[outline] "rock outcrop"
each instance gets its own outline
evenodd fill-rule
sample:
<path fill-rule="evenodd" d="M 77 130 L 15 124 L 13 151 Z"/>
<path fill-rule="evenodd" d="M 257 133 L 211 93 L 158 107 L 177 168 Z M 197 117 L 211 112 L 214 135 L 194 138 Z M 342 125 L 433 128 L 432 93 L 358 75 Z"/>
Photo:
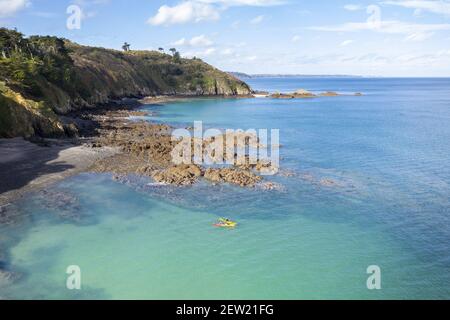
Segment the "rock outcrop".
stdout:
<path fill-rule="evenodd" d="M 234 168 L 218 168 L 220 169 L 213 168 L 209 168 L 205 170 L 204 178 L 214 183 L 229 183 L 238 185 L 242 187 L 254 187 L 258 183 L 262 181 L 262 177 L 259 176 L 250 171 L 242 170 Z"/>
<path fill-rule="evenodd" d="M 296 91 L 291 93 L 281 93 L 277 92 L 266 96 L 268 97 L 276 99 L 294 99 L 307 98 L 328 97 L 333 97 L 344 96 L 347 94 L 342 94 L 332 91 L 328 91 L 317 94 L 311 93 L 311 92 L 304 89 L 300 89 Z M 363 94 L 358 92 L 353 94 L 353 96 L 362 96 Z"/>
<path fill-rule="evenodd" d="M 164 124 L 149 123 L 144 121 L 140 122 L 125 120 L 122 118 L 127 112 L 133 115 L 134 111 L 116 110 L 97 115 L 94 113 L 89 116 L 99 122 L 99 135 L 90 146 L 94 148 L 107 146 L 120 148 L 121 152 L 110 157 L 99 160 L 91 166 L 90 171 L 100 173 L 112 173 L 117 177 L 132 175 L 151 177 L 156 183 L 180 186 L 192 185 L 202 178 L 214 184 L 227 183 L 245 187 L 254 187 L 264 180 L 259 174 L 271 169 L 271 163 L 266 161 L 258 161 L 254 164 L 250 163 L 248 154 L 241 159 L 235 156 L 235 164 L 229 167 L 207 167 L 194 164 L 185 164 L 175 165 L 172 161 L 172 151 L 177 142 L 171 139 L 172 128 Z M 235 147 L 244 147 L 250 145 L 251 140 L 248 133 L 235 133 L 233 142 Z M 210 141 L 203 141 L 203 148 L 207 147 Z M 254 142 L 258 143 L 255 136 Z M 192 137 L 192 142 L 196 141 Z"/>
<path fill-rule="evenodd" d="M 331 91 L 326 91 L 328 92 L 321 93 L 320 96 L 325 97 L 334 97 L 339 96 L 339 94 L 335 92 Z"/>
<path fill-rule="evenodd" d="M 291 93 L 277 93 L 279 92 L 270 95 L 271 98 L 282 99 L 286 99 L 305 98 L 313 98 L 318 96 L 304 89 L 300 89 L 296 91 Z"/>
<path fill-rule="evenodd" d="M 174 166 L 164 170 L 156 171 L 152 174 L 153 179 L 157 182 L 176 185 L 190 185 L 196 182 L 198 178 L 202 176 L 202 170 L 199 166 L 195 165 L 177 165 L 179 166 Z"/>

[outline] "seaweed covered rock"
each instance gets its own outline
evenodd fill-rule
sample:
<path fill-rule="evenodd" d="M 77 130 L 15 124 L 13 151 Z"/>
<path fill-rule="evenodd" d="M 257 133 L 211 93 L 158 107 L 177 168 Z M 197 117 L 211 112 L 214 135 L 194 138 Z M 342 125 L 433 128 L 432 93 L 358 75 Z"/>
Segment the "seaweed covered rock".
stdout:
<path fill-rule="evenodd" d="M 287 99 L 306 98 L 310 98 L 317 97 L 316 95 L 304 89 L 299 89 L 294 92 L 290 93 L 275 93 L 269 96 L 272 98 L 281 99 Z"/>
<path fill-rule="evenodd" d="M 336 92 L 330 91 L 326 91 L 328 92 L 321 93 L 320 96 L 325 97 L 335 97 L 340 95 Z"/>
<path fill-rule="evenodd" d="M 190 185 L 196 182 L 198 178 L 202 176 L 202 171 L 200 167 L 196 165 L 179 165 L 177 166 L 170 167 L 164 170 L 155 171 L 152 175 L 153 179 L 157 182 L 178 185 Z"/>
<path fill-rule="evenodd" d="M 238 185 L 242 187 L 253 187 L 263 179 L 259 176 L 249 171 L 232 168 L 210 168 L 205 171 L 204 178 L 214 183 L 224 183 L 224 182 L 233 184 Z"/>

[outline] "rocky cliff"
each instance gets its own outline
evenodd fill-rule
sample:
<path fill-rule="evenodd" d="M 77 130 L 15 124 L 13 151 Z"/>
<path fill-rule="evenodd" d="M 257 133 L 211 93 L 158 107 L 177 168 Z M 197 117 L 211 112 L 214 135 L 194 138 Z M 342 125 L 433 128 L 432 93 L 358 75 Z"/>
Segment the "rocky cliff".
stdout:
<path fill-rule="evenodd" d="M 78 109 L 95 108 L 96 105 L 127 97 L 140 97 L 158 95 L 219 96 L 232 96 L 247 95 L 251 93 L 250 87 L 242 81 L 207 64 L 199 59 L 186 59 L 154 51 L 132 51 L 124 52 L 100 48 L 82 46 L 64 39 L 34 36 L 25 39 L 19 32 L 2 28 L 0 32 L 0 137 L 29 136 L 35 135 L 48 136 L 64 136 L 68 128 L 59 121 L 59 116 Z"/>

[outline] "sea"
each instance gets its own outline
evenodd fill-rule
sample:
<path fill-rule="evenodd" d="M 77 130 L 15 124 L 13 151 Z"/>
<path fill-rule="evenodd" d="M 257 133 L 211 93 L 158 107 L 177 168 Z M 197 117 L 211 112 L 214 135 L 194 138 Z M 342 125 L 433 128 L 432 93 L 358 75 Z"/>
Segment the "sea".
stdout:
<path fill-rule="evenodd" d="M 202 181 L 192 186 L 178 187 L 155 184 L 151 179 L 133 176 L 117 181 L 108 174 L 83 173 L 62 181 L 12 204 L 10 209 L 20 217 L 17 224 L 0 226 L 0 267 L 16 275 L 15 281 L 0 280 L 0 298 L 9 299 L 309 299 L 450 299 L 450 78 L 437 78 L 268 77 L 245 79 L 255 90 L 290 92 L 302 88 L 315 93 L 334 91 L 342 96 L 305 99 L 241 98 L 237 99 L 193 99 L 141 107 L 152 114 L 143 120 L 168 123 L 176 127 L 193 126 L 194 121 L 202 121 L 204 128 L 233 129 L 278 129 L 280 141 L 280 172 L 263 178 L 277 186 L 273 191 L 260 188 L 242 188 L 228 184 L 215 185 Z M 212 225 L 221 217 L 226 217 L 238 223 L 234 229 L 217 228 Z"/>

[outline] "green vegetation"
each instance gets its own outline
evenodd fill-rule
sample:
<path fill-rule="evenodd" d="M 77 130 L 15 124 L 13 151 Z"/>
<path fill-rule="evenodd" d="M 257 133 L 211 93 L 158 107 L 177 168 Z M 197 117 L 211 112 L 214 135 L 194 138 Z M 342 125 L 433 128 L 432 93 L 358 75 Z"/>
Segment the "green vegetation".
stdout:
<path fill-rule="evenodd" d="M 69 91 L 74 89 L 71 84 L 74 79 L 73 61 L 70 57 L 63 40 L 55 37 L 37 37 L 23 38 L 22 34 L 16 31 L 0 28 L 0 46 L 2 55 L 0 59 L 0 80 L 5 82 L 10 86 L 33 97 L 42 97 L 42 93 L 40 85 L 43 79 L 57 86 Z"/>
<path fill-rule="evenodd" d="M 58 128 L 64 133 L 64 127 L 60 124 L 53 126 L 57 121 L 57 114 L 63 114 L 79 108 L 93 107 L 97 104 L 126 97 L 139 97 L 155 95 L 244 95 L 250 93 L 250 88 L 243 82 L 210 66 L 199 59 L 184 59 L 175 48 L 171 48 L 172 55 L 164 53 L 163 47 L 158 51 L 149 51 L 129 50 L 129 45 L 125 43 L 127 50 L 121 51 L 82 46 L 61 38 L 34 36 L 25 39 L 22 34 L 14 30 L 0 28 L 0 81 L 2 85 L 0 105 L 0 137 L 9 135 L 13 116 L 6 113 L 16 112 L 19 105 L 28 116 L 14 122 L 19 127 L 13 135 L 28 135 L 33 134 L 54 135 Z M 4 101 L 12 98 L 5 95 L 7 91 L 10 97 L 12 92 L 24 99 L 14 99 L 14 107 Z M 22 104 L 25 100 L 35 102 L 35 107 L 26 107 Z M 44 123 L 41 119 L 51 119 Z"/>
<path fill-rule="evenodd" d="M 24 98 L 21 94 L 14 91 L 7 87 L 4 82 L 0 82 L 0 137 L 31 136 L 36 134 L 40 135 L 59 136 L 64 135 L 64 127 L 59 123 L 57 115 L 51 109 L 47 104 L 42 101 L 38 102 Z"/>

